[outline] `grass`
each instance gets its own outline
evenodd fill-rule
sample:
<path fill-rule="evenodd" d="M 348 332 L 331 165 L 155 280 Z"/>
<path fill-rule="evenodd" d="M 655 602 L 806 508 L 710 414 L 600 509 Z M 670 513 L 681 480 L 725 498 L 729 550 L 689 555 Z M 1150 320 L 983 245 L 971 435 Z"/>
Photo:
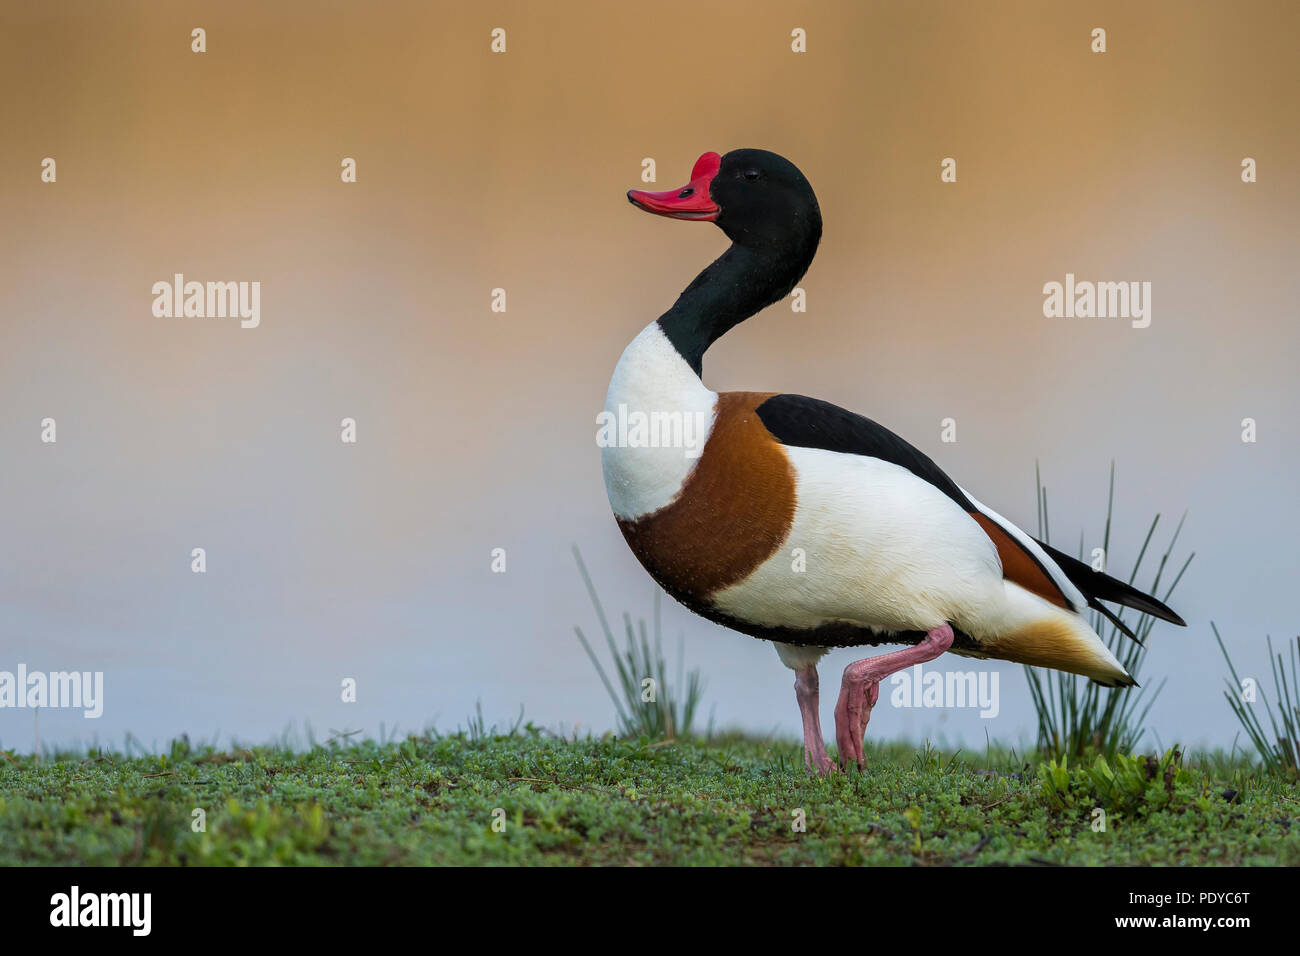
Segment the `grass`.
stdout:
<path fill-rule="evenodd" d="M 693 733 L 695 716 L 703 695 L 704 681 L 697 668 L 686 674 L 684 670 L 684 640 L 679 643 L 677 675 L 671 681 L 662 649 L 660 602 L 660 589 L 654 588 L 653 611 L 653 644 L 643 618 L 635 629 L 630 614 L 623 614 L 626 644 L 620 652 L 602 604 L 578 548 L 574 545 L 573 554 L 606 641 L 618 681 L 617 689 L 581 628 L 575 626 L 575 632 L 614 704 L 620 734 L 626 737 L 647 736 L 658 739 L 672 739 L 678 736 L 690 737 Z"/>
<path fill-rule="evenodd" d="M 1109 689 L 1077 675 L 1025 667 L 1037 719 L 1037 745 L 1043 751 L 1060 759 L 1079 757 L 1096 751 L 1108 756 L 1132 752 L 1145 734 L 1145 719 L 1164 682 L 1153 688 Z M 1130 675 L 1143 682 L 1142 665 L 1147 652 L 1146 642 L 1157 619 L 1145 614 L 1138 615 L 1135 621 L 1125 621 L 1139 641 L 1131 639 L 1093 610 L 1089 621 Z M 1195 555 L 1188 556 L 1161 594 L 1160 587 L 1184 524 L 1180 519 L 1144 590 L 1167 602 Z M 1039 539 L 1051 544 L 1047 493 L 1036 470 Z M 1152 520 L 1126 583 L 1134 586 L 1160 520 L 1159 513 Z M 1101 546 L 1108 561 L 1114 500 L 1114 465 L 1112 461 L 1105 523 Z M 1082 532 L 1077 557 L 1084 561 Z M 1124 620 L 1127 609 L 1119 609 L 1118 618 Z M 1112 576 L 1121 577 L 1116 571 L 1106 568 Z"/>
<path fill-rule="evenodd" d="M 1291 676 L 1288 681 L 1286 662 L 1281 654 L 1274 652 L 1271 637 L 1266 637 L 1274 685 L 1274 698 L 1279 706 L 1276 716 L 1266 696 L 1255 686 L 1255 695 L 1246 700 L 1245 686 L 1238 674 L 1215 623 L 1211 621 L 1211 627 L 1231 674 L 1231 680 L 1226 679 L 1225 698 L 1247 734 L 1265 767 L 1275 772 L 1297 777 L 1300 766 L 1300 668 L 1296 665 L 1300 658 L 1300 636 L 1288 649 Z M 1264 730 L 1255 702 L 1261 697 L 1272 732 Z"/>
<path fill-rule="evenodd" d="M 298 865 L 537 864 L 579 865 L 732 864 L 846 865 L 1081 864 L 1091 865 L 1300 864 L 1300 802 L 1285 782 L 1225 756 L 1169 771 L 1171 757 L 1108 766 L 1042 766 L 993 750 L 979 758 L 868 742 L 868 773 L 817 778 L 804 774 L 798 744 L 723 737 L 710 742 L 556 738 L 529 726 L 511 734 L 412 736 L 402 741 L 335 743 L 296 753 L 276 747 L 218 751 L 175 742 L 165 755 L 135 756 L 97 752 L 49 757 L 0 755 L 0 862 L 8 864 Z M 1096 806 L 1107 809 L 1106 832 L 1093 832 Z M 194 831 L 196 808 L 206 813 L 206 830 Z M 806 832 L 791 828 L 799 809 L 806 816 Z"/>

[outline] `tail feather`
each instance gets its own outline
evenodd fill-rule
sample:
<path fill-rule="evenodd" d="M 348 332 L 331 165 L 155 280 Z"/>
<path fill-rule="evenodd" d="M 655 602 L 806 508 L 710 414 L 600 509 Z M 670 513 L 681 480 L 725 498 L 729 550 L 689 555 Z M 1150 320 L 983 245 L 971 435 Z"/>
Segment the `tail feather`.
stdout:
<path fill-rule="evenodd" d="M 1042 597 L 1012 581 L 1005 581 L 1005 600 L 996 633 L 977 643 L 977 649 L 986 656 L 1085 676 L 1104 686 L 1113 687 L 1132 686 L 1136 683 L 1113 651 L 1091 626 L 1087 619 L 1073 611 L 1048 604 Z"/>
<path fill-rule="evenodd" d="M 1186 626 L 1186 622 L 1173 610 L 1153 596 L 1146 594 L 1115 578 L 1095 570 L 1088 565 L 1040 541 L 1038 543 L 1058 565 L 1067 577 L 1088 599 L 1088 606 L 1098 610 L 1130 637 L 1137 639 L 1132 631 L 1119 622 L 1118 618 L 1100 605 L 1098 601 L 1107 601 L 1127 607 L 1180 626 Z"/>

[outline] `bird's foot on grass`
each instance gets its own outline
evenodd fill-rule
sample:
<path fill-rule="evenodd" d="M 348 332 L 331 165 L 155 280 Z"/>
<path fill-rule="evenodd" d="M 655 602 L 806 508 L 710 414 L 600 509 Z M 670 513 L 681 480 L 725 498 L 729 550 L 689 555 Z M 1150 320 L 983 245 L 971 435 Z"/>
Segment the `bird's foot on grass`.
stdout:
<path fill-rule="evenodd" d="M 854 762 L 860 770 L 864 765 L 863 740 L 872 709 L 878 700 L 880 682 L 892 674 L 911 666 L 933 660 L 950 648 L 954 637 L 951 625 L 945 624 L 931 630 L 917 645 L 877 657 L 860 660 L 847 666 L 843 675 L 841 691 L 835 710 L 836 734 L 841 766 L 847 771 Z"/>
<path fill-rule="evenodd" d="M 827 753 L 823 745 L 815 752 L 811 752 L 805 746 L 805 766 L 809 773 L 821 776 L 829 776 L 839 772 L 836 764 Z"/>
<path fill-rule="evenodd" d="M 805 766 L 810 773 L 825 775 L 835 772 L 835 765 L 826 752 L 819 721 L 819 680 L 815 664 L 796 670 L 795 688 L 803 725 Z"/>
<path fill-rule="evenodd" d="M 867 681 L 850 678 L 850 670 L 857 665 L 849 665 L 845 672 L 841 694 L 836 706 L 836 736 L 841 766 L 847 772 L 854 762 L 860 770 L 864 765 L 863 740 L 872 709 L 878 700 L 879 690 L 879 680 Z M 863 665 L 868 661 L 856 662 Z"/>

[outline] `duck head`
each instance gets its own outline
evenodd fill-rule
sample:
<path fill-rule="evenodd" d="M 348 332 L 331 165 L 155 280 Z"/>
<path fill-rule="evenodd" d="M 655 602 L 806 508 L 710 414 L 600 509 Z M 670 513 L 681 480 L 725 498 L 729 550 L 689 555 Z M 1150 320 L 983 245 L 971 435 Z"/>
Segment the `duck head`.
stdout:
<path fill-rule="evenodd" d="M 714 222 L 734 243 L 760 251 L 786 255 L 801 253 L 800 257 L 814 251 L 821 235 L 822 221 L 817 199 L 808 181 L 794 164 L 776 153 L 759 149 L 737 149 L 722 155 L 707 151 L 696 162 L 687 185 L 661 193 L 632 189 L 626 195 L 632 204 L 645 211 L 670 218 Z"/>
<path fill-rule="evenodd" d="M 629 190 L 628 200 L 642 210 L 670 218 L 713 222 L 732 240 L 729 248 L 694 279 L 669 310 L 656 321 L 669 341 L 696 374 L 701 374 L 703 355 L 713 342 L 732 327 L 788 294 L 810 266 L 821 237 L 822 221 L 818 202 L 808 181 L 794 164 L 773 152 L 757 149 L 738 149 L 722 155 L 710 152 L 699 157 L 686 186 L 660 192 Z"/>

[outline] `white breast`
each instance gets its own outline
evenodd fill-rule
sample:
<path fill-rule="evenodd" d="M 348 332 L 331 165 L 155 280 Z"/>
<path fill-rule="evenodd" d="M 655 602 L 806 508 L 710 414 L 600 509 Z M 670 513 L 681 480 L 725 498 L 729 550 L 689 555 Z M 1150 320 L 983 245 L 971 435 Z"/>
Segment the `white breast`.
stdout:
<path fill-rule="evenodd" d="M 717 395 L 709 390 L 672 345 L 656 322 L 649 325 L 628 345 L 614 370 L 601 419 L 602 464 L 607 494 L 616 517 L 630 519 L 655 511 L 671 502 L 693 468 L 711 429 Z"/>

